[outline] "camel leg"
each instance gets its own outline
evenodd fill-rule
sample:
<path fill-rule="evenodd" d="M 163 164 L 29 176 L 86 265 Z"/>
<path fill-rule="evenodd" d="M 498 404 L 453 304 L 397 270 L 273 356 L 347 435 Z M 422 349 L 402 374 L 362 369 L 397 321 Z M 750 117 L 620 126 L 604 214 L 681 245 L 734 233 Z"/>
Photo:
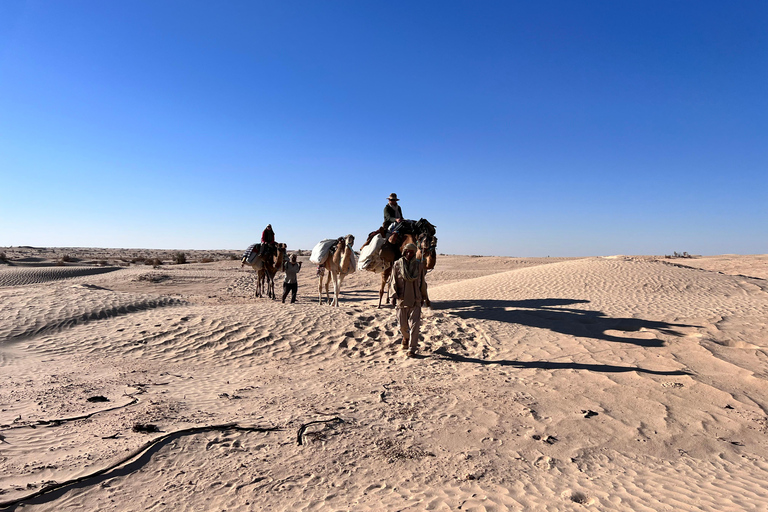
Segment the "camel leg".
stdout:
<path fill-rule="evenodd" d="M 335 272 L 332 272 L 332 275 L 334 287 L 334 300 L 332 305 L 339 308 L 339 301 L 340 287 L 341 283 L 339 278 L 339 274 Z"/>
<path fill-rule="evenodd" d="M 340 290 L 342 286 L 343 281 L 346 276 L 346 274 L 340 274 L 339 277 L 338 287 L 337 300 L 337 306 L 338 304 L 338 298 L 340 295 Z"/>
<path fill-rule="evenodd" d="M 426 307 L 431 308 L 431 302 L 428 295 L 428 287 L 426 281 L 424 281 L 424 293 L 423 297 Z"/>
<path fill-rule="evenodd" d="M 392 267 L 387 267 L 382 274 L 380 290 L 379 297 L 378 309 L 380 309 L 382 304 L 382 299 L 384 292 L 384 290 L 389 280 L 392 271 Z M 389 290 L 387 290 L 387 301 L 389 298 Z"/>
<path fill-rule="evenodd" d="M 330 305 L 332 305 L 332 301 L 331 299 L 329 290 L 331 281 L 332 280 L 333 272 L 329 270 L 328 271 L 328 275 L 325 282 L 325 288 L 326 302 Z"/>

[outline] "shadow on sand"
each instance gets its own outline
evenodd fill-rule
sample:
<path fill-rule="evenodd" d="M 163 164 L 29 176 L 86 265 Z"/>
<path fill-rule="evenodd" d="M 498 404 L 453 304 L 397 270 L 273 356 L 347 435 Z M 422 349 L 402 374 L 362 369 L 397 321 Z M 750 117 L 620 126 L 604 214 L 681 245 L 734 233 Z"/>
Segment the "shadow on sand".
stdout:
<path fill-rule="evenodd" d="M 434 352 L 446 359 L 458 362 L 467 363 L 472 363 L 484 365 L 493 365 L 508 366 L 518 368 L 533 368 L 549 370 L 561 370 L 565 369 L 582 370 L 605 373 L 619 373 L 634 372 L 666 376 L 677 376 L 690 375 L 690 373 L 681 370 L 665 371 L 658 371 L 646 369 L 638 367 L 597 364 L 587 364 L 570 362 L 530 361 L 500 360 L 488 360 L 464 356 L 448 352 L 445 348 L 440 348 Z"/>
<path fill-rule="evenodd" d="M 576 299 L 551 299 L 507 300 L 465 300 L 445 301 L 433 304 L 434 309 L 452 310 L 450 313 L 465 319 L 480 319 L 511 323 L 529 326 L 578 337 L 588 337 L 605 341 L 627 343 L 645 347 L 664 347 L 664 341 L 657 339 L 642 339 L 612 335 L 605 332 L 611 330 L 627 332 L 636 332 L 642 329 L 658 331 L 668 335 L 679 336 L 684 335 L 673 329 L 677 327 L 697 327 L 684 324 L 678 324 L 633 318 L 610 317 L 599 311 L 561 307 L 570 305 L 590 303 L 586 300 Z"/>

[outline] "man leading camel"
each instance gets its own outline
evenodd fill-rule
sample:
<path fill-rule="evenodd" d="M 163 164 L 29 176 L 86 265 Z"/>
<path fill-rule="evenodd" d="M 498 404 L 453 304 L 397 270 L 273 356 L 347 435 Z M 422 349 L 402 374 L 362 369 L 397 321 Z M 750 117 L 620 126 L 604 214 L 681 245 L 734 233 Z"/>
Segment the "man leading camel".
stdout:
<path fill-rule="evenodd" d="M 396 309 L 396 315 L 402 336 L 402 347 L 408 349 L 407 357 L 415 357 L 418 347 L 418 340 L 420 333 L 422 298 L 426 296 L 424 289 L 425 282 L 424 278 L 425 270 L 422 260 L 414 258 L 418 249 L 415 244 L 410 243 L 405 246 L 402 257 L 395 262 L 393 272 L 393 282 L 394 292 L 391 300 Z"/>
<path fill-rule="evenodd" d="M 283 268 L 285 275 L 283 286 L 282 303 L 284 303 L 290 290 L 291 293 L 291 298 L 290 303 L 292 304 L 296 302 L 297 289 L 298 289 L 297 275 L 300 271 L 302 262 L 297 262 L 297 254 L 295 253 L 291 255 L 289 262 L 285 262 Z"/>

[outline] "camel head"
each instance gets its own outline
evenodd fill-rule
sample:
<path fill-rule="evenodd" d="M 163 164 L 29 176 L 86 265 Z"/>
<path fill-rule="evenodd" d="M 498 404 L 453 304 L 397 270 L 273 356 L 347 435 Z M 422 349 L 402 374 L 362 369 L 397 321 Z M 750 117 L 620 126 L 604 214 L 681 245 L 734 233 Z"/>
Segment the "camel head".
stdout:
<path fill-rule="evenodd" d="M 352 249 L 353 243 L 354 245 L 355 238 L 353 235 L 349 234 L 344 238 L 345 245 Z"/>
<path fill-rule="evenodd" d="M 426 270 L 432 270 L 436 264 L 436 256 L 437 238 L 438 237 L 424 233 L 419 238 L 418 245 Z"/>
<path fill-rule="evenodd" d="M 277 253 L 275 257 L 275 266 L 281 266 L 283 261 L 284 261 L 287 249 L 287 245 L 284 243 L 279 243 L 276 245 L 277 249 Z"/>

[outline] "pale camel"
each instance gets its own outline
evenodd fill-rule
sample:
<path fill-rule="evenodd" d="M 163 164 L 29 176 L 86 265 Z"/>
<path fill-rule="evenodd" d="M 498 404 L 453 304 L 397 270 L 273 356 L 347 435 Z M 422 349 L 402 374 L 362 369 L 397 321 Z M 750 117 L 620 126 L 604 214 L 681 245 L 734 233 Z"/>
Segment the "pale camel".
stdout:
<path fill-rule="evenodd" d="M 261 255 L 257 255 L 254 259 L 252 263 L 247 263 L 245 258 L 243 258 L 241 266 L 248 265 L 252 267 L 257 273 L 257 285 L 255 295 L 257 297 L 262 297 L 266 280 L 266 293 L 269 298 L 275 299 L 274 284 L 274 277 L 278 270 L 282 269 L 283 264 L 286 251 L 286 244 L 280 243 L 276 245 L 276 253 L 267 257 L 265 261 Z"/>
<path fill-rule="evenodd" d="M 353 267 L 354 263 L 353 251 L 352 247 L 354 243 L 354 236 L 350 234 L 343 238 L 339 238 L 334 253 L 328 256 L 326 260 L 320 267 L 318 290 L 319 294 L 319 303 L 323 304 L 323 280 L 325 276 L 325 270 L 329 271 L 325 282 L 326 301 L 333 306 L 339 307 L 339 300 L 340 290 L 344 277 L 350 273 L 356 271 Z M 330 301 L 329 286 L 332 279 L 334 286 L 334 301 Z"/>

